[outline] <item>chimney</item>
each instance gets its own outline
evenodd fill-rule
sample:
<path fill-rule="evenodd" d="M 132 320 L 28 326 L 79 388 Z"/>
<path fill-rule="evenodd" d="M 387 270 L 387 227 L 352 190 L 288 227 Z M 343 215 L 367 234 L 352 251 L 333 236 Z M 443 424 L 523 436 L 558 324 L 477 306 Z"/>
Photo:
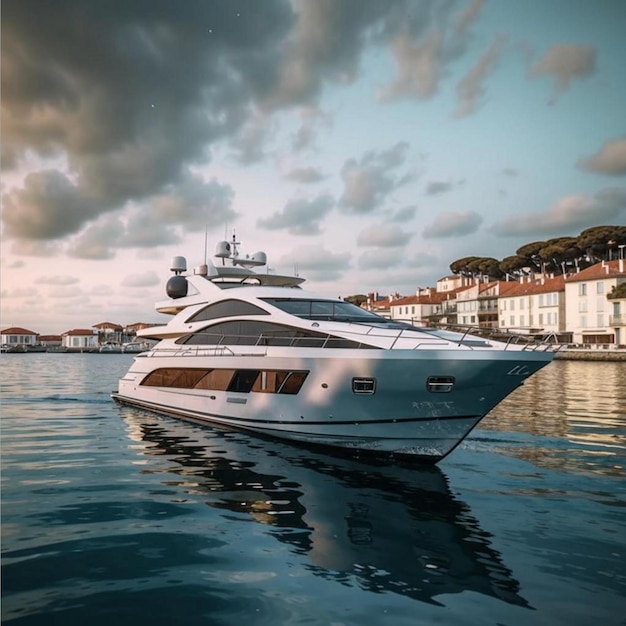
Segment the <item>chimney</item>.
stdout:
<path fill-rule="evenodd" d="M 618 268 L 619 268 L 619 272 L 622 273 L 624 272 L 624 259 L 622 258 L 620 258 Z"/>

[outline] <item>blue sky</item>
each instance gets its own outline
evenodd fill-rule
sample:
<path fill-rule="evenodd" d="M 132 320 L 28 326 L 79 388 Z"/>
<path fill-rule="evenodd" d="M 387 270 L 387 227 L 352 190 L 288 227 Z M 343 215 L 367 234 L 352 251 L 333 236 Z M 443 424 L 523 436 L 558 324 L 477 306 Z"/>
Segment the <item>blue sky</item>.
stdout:
<path fill-rule="evenodd" d="M 590 226 L 626 223 L 626 36 L 626 3 L 617 0 L 439 1 L 396 0 L 186 1 L 113 0 L 109 2 L 5 0 L 2 6 L 2 124 L 1 323 L 51 334 L 110 320 L 121 324 L 159 320 L 152 303 L 162 298 L 171 256 L 185 255 L 191 267 L 203 261 L 205 226 L 209 232 L 209 248 L 235 230 L 244 254 L 264 249 L 273 271 L 289 273 L 296 266 L 311 288 L 334 297 L 375 291 L 408 295 L 448 274 L 450 262 L 467 255 L 504 258 L 526 243 L 579 233 Z"/>

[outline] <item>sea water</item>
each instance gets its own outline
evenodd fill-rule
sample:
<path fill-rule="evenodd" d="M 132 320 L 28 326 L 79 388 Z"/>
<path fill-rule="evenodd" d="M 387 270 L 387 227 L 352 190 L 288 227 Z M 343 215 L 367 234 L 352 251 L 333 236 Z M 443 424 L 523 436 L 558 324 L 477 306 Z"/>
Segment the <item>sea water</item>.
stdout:
<path fill-rule="evenodd" d="M 196 425 L 113 404 L 109 395 L 131 363 L 132 355 L 74 354 L 4 354 L 0 357 L 2 474 L 2 624 L 15 626 L 46 625 L 336 625 L 505 624 L 624 625 L 626 620 L 626 364 L 554 361 L 495 409 L 457 450 L 435 468 L 349 459 L 244 434 Z"/>

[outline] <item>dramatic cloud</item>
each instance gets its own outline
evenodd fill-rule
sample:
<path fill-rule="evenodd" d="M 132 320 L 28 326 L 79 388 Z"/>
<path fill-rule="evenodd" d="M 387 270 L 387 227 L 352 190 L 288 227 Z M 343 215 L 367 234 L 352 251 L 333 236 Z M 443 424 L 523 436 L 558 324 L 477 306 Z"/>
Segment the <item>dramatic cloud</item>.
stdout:
<path fill-rule="evenodd" d="M 605 143 L 598 152 L 586 158 L 579 160 L 577 164 L 580 169 L 616 176 L 622 175 L 626 175 L 626 138 Z"/>
<path fill-rule="evenodd" d="M 388 150 L 380 152 L 368 152 L 358 162 L 354 159 L 349 160 L 342 166 L 341 175 L 344 185 L 344 191 L 340 201 L 341 205 L 358 213 L 367 213 L 379 207 L 390 193 L 401 184 L 399 179 L 393 176 L 392 171 L 404 163 L 409 145 L 405 142 L 400 142 Z"/>
<path fill-rule="evenodd" d="M 316 168 L 312 167 L 305 167 L 301 168 L 295 168 L 289 172 L 286 176 L 287 179 L 301 183 L 314 183 L 319 182 L 325 178 L 322 172 Z"/>
<path fill-rule="evenodd" d="M 271 230 L 287 229 L 289 233 L 296 235 L 311 235 L 320 233 L 320 222 L 335 204 L 334 199 L 329 194 L 323 194 L 312 200 L 302 199 L 295 199 L 287 203 L 283 211 L 274 213 L 270 218 L 258 220 L 257 226 Z"/>
<path fill-rule="evenodd" d="M 361 247 L 370 246 L 385 248 L 397 247 L 406 245 L 411 238 L 413 234 L 405 231 L 397 224 L 375 224 L 361 231 L 357 237 L 357 245 Z"/>
<path fill-rule="evenodd" d="M 494 234 L 501 236 L 553 236 L 571 234 L 592 226 L 617 220 L 626 221 L 626 188 L 613 188 L 604 190 L 592 196 L 581 194 L 566 197 L 560 200 L 546 212 L 528 213 L 496 222 L 489 230 Z"/>
<path fill-rule="evenodd" d="M 503 44 L 503 37 L 496 37 L 492 45 L 488 51 L 482 55 L 476 64 L 464 78 L 460 82 L 457 87 L 457 92 L 459 101 L 456 113 L 456 117 L 463 117 L 472 113 L 475 111 L 485 93 L 484 82 L 489 73 L 494 67 L 500 55 Z"/>
<path fill-rule="evenodd" d="M 85 194 L 72 183 L 67 176 L 56 170 L 46 170 L 28 174 L 25 178 L 24 187 L 7 192 L 3 197 L 3 219 L 6 229 L 6 234 L 10 237 L 35 240 L 58 239 L 76 231 L 85 223 L 96 216 L 102 207 L 102 203 L 96 199 Z"/>
<path fill-rule="evenodd" d="M 557 94 L 564 92 L 574 78 L 586 78 L 595 71 L 596 52 L 594 47 L 574 44 L 564 44 L 551 47 L 544 56 L 531 70 L 531 76 L 549 75 L 555 78 L 555 90 Z"/>
<path fill-rule="evenodd" d="M 424 238 L 441 238 L 457 236 L 465 236 L 477 231 L 481 224 L 483 219 L 480 215 L 473 211 L 465 212 L 445 212 L 438 215 L 432 224 L 426 227 L 423 232 Z"/>
<path fill-rule="evenodd" d="M 270 119 L 263 115 L 257 115 L 249 119 L 241 128 L 231 143 L 231 145 L 235 152 L 235 156 L 238 162 L 244 165 L 248 165 L 262 161 L 267 156 L 265 152 L 265 146 L 269 138 L 275 130 L 272 126 Z"/>
<path fill-rule="evenodd" d="M 294 21 L 289 4 L 270 0 L 236 12 L 228 2 L 188 1 L 183 15 L 174 4 L 134 2 L 94 5 L 77 0 L 66 0 L 61 11 L 57 5 L 23 0 L 3 5 L 2 80 L 3 167 L 12 167 L 28 150 L 45 157 L 64 154 L 75 175 L 75 185 L 50 171 L 30 174 L 40 179 L 27 181 L 24 189 L 10 194 L 4 201 L 8 209 L 3 216 L 9 237 L 51 238 L 77 232 L 85 223 L 100 214 L 158 194 L 168 185 L 174 187 L 183 179 L 187 165 L 207 162 L 209 145 L 227 136 L 234 136 L 250 116 L 250 102 L 262 99 L 275 81 L 283 44 Z M 52 193 L 38 193 L 36 187 L 50 189 Z"/>
<path fill-rule="evenodd" d="M 453 4 L 438 4 L 438 10 L 433 12 L 430 20 L 421 15 L 417 23 L 406 24 L 394 38 L 391 49 L 397 68 L 397 77 L 387 85 L 378 90 L 378 98 L 384 102 L 407 98 L 426 99 L 431 98 L 436 92 L 445 67 L 465 50 L 467 39 L 467 30 L 470 24 L 477 16 L 482 5 L 482 1 L 476 0 L 454 18 L 451 12 Z M 428 4 L 419 5 L 413 4 L 408 14 L 419 14 L 419 10 L 428 11 Z"/>

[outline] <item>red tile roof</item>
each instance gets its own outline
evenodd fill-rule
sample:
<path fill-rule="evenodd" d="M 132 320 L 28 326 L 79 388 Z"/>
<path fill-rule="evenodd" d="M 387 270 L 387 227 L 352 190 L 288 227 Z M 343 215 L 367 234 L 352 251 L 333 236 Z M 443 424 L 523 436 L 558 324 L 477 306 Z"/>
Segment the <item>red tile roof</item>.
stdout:
<path fill-rule="evenodd" d="M 1 331 L 0 330 L 0 334 L 5 335 L 38 335 L 38 333 L 19 327 L 12 327 Z"/>
<path fill-rule="evenodd" d="M 594 265 L 566 278 L 566 283 L 578 282 L 588 280 L 598 280 L 604 278 L 626 277 L 626 262 L 623 260 L 615 260 L 611 261 L 605 261 Z M 621 272 L 620 269 L 620 262 L 621 264 Z"/>
<path fill-rule="evenodd" d="M 94 335 L 94 331 L 91 329 L 74 329 L 64 332 L 62 336 L 84 336 L 88 335 L 90 336 Z"/>
<path fill-rule="evenodd" d="M 564 291 L 564 277 L 560 275 L 553 278 L 537 279 L 521 283 L 513 282 L 507 287 L 505 291 L 500 294 L 501 297 L 512 297 L 539 294 Z"/>

